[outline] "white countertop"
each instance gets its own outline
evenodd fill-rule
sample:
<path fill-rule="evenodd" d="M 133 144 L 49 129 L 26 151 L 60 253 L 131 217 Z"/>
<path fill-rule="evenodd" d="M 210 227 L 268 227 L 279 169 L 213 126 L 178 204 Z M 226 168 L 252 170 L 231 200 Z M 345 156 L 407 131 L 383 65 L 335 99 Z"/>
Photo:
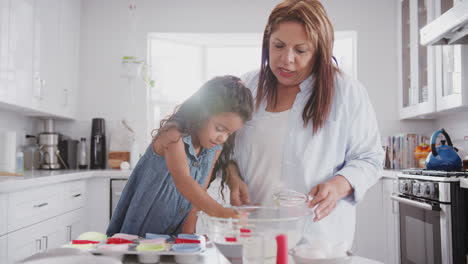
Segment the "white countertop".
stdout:
<path fill-rule="evenodd" d="M 53 184 L 70 181 L 80 180 L 99 177 L 100 178 L 127 179 L 130 175 L 132 170 L 37 170 L 33 171 L 25 171 L 24 176 L 0 176 L 0 193 L 4 193 Z M 383 170 L 383 178 L 396 179 L 396 175 L 401 171 L 391 170 Z"/>
<path fill-rule="evenodd" d="M 397 179 L 397 174 L 402 172 L 400 171 L 402 170 L 383 170 L 383 176 L 384 178 Z"/>
<path fill-rule="evenodd" d="M 127 179 L 130 175 L 132 170 L 35 170 L 33 171 L 25 171 L 24 176 L 0 176 L 0 193 L 4 193 L 9 192 L 36 187 L 70 181 L 80 180 L 99 177 L 100 178 Z"/>

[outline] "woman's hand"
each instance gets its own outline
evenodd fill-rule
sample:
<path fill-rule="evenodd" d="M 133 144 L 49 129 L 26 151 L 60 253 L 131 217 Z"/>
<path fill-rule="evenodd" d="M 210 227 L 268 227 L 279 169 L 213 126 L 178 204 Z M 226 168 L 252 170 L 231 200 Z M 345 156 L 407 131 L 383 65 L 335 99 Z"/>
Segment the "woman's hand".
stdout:
<path fill-rule="evenodd" d="M 313 200 L 309 204 L 309 208 L 313 208 L 314 206 L 318 205 L 315 211 L 315 215 L 314 222 L 319 221 L 330 214 L 334 209 L 338 201 L 345 197 L 353 192 L 352 187 L 348 181 L 343 175 L 337 175 L 329 180 L 323 183 L 317 185 L 312 188 L 309 194 L 313 196 Z"/>
<path fill-rule="evenodd" d="M 247 185 L 245 183 L 241 178 L 236 164 L 232 162 L 228 166 L 228 171 L 229 175 L 227 183 L 230 190 L 230 201 L 231 205 L 236 206 L 246 205 L 250 204 L 250 199 Z"/>

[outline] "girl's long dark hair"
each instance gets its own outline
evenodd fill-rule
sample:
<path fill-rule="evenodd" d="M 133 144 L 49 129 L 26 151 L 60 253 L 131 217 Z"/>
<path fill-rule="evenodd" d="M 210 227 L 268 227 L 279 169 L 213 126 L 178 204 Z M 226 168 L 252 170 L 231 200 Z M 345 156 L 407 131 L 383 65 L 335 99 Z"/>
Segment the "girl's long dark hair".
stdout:
<path fill-rule="evenodd" d="M 333 27 L 320 1 L 316 0 L 285 0 L 277 5 L 271 13 L 264 31 L 262 49 L 261 67 L 259 77 L 258 88 L 256 98 L 256 109 L 260 106 L 261 102 L 266 98 L 268 102 L 272 102 L 276 106 L 277 98 L 277 80 L 270 68 L 269 61 L 269 44 L 271 34 L 277 29 L 279 24 L 290 21 L 299 22 L 304 26 L 309 37 L 313 43 L 315 49 L 315 53 L 312 59 L 314 63 L 311 65 L 310 74 L 314 74 L 315 78 L 311 94 L 307 101 L 302 114 L 302 118 L 304 122 L 304 128 L 311 120 L 313 125 L 312 133 L 315 134 L 319 129 L 323 127 L 330 113 L 334 92 L 334 74 L 340 70 L 333 64 L 332 57 L 332 53 L 334 38 L 334 32 Z"/>
<path fill-rule="evenodd" d="M 213 116 L 225 112 L 237 113 L 244 122 L 251 120 L 254 107 L 253 102 L 253 97 L 249 89 L 245 87 L 239 78 L 234 76 L 227 75 L 214 78 L 205 83 L 201 88 L 175 109 L 174 113 L 160 122 L 160 128 L 156 130 L 155 139 L 163 132 L 175 127 L 184 136 L 193 135 Z M 218 173 L 222 175 L 221 186 L 221 192 L 229 176 L 227 172 L 227 167 L 234 149 L 235 139 L 235 132 L 225 141 L 222 151 L 213 169 L 213 175 L 218 175 Z"/>

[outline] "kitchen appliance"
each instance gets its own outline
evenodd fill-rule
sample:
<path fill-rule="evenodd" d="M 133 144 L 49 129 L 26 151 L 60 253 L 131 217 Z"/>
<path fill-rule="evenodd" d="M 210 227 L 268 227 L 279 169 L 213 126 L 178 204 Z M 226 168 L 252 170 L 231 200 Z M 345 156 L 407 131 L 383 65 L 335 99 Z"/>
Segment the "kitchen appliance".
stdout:
<path fill-rule="evenodd" d="M 40 133 L 38 136 L 39 139 L 38 142 L 43 153 L 43 159 L 40 168 L 47 170 L 55 170 L 61 168 L 61 163 L 66 169 L 66 166 L 62 158 L 58 147 L 59 139 L 59 134 L 54 131 L 54 119 L 44 119 L 44 132 Z"/>
<path fill-rule="evenodd" d="M 452 264 L 467 263 L 468 245 L 468 189 L 460 188 L 460 178 L 468 178 L 468 172 L 455 172 L 409 169 L 399 173 L 395 182 L 395 190 L 390 198 L 399 204 L 400 241 L 401 259 L 401 264 L 430 263 L 439 264 Z"/>
<path fill-rule="evenodd" d="M 451 140 L 447 132 L 443 128 L 434 132 L 431 137 L 431 153 L 427 156 L 426 163 L 426 168 L 430 170 L 455 171 L 460 171 L 462 167 L 462 163 L 461 159 L 454 148 Z M 441 145 L 436 147 L 436 141 L 439 134 L 443 134 L 446 140 L 441 140 Z M 446 141 L 448 145 L 445 145 Z"/>
<path fill-rule="evenodd" d="M 102 118 L 92 118 L 92 125 L 91 138 L 90 145 L 91 143 L 90 163 L 90 169 L 106 169 L 106 148 L 105 125 L 105 120 Z"/>
<path fill-rule="evenodd" d="M 209 239 L 214 242 L 221 253 L 233 263 L 264 263 L 267 261 L 283 259 L 288 250 L 287 246 L 292 249 L 301 241 L 303 232 L 307 218 L 313 217 L 313 211 L 308 209 L 307 206 L 283 207 L 241 206 L 239 207 L 231 207 L 246 216 L 240 219 L 230 219 L 213 217 L 208 215 L 203 212 L 198 213 L 204 233 L 208 234 Z"/>
<path fill-rule="evenodd" d="M 59 150 L 64 161 L 68 169 L 76 169 L 77 167 L 77 154 L 78 140 L 66 139 L 62 139 L 64 140 L 60 140 L 59 146 Z"/>
<path fill-rule="evenodd" d="M 26 144 L 23 148 L 24 158 L 24 166 L 25 170 L 35 170 L 39 169 L 43 159 L 43 153 L 38 143 L 37 144 L 37 140 L 36 136 L 32 135 L 27 135 L 25 136 L 26 140 Z"/>

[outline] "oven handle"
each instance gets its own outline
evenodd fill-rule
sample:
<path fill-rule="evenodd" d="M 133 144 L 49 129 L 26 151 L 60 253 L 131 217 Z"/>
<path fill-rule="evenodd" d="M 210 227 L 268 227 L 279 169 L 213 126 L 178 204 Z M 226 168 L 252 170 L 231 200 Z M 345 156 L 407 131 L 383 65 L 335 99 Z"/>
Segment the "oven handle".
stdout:
<path fill-rule="evenodd" d="M 426 210 L 435 211 L 439 211 L 440 209 L 436 207 L 429 204 L 408 199 L 400 197 L 395 195 L 391 195 L 390 198 L 393 200 L 412 206 Z"/>

